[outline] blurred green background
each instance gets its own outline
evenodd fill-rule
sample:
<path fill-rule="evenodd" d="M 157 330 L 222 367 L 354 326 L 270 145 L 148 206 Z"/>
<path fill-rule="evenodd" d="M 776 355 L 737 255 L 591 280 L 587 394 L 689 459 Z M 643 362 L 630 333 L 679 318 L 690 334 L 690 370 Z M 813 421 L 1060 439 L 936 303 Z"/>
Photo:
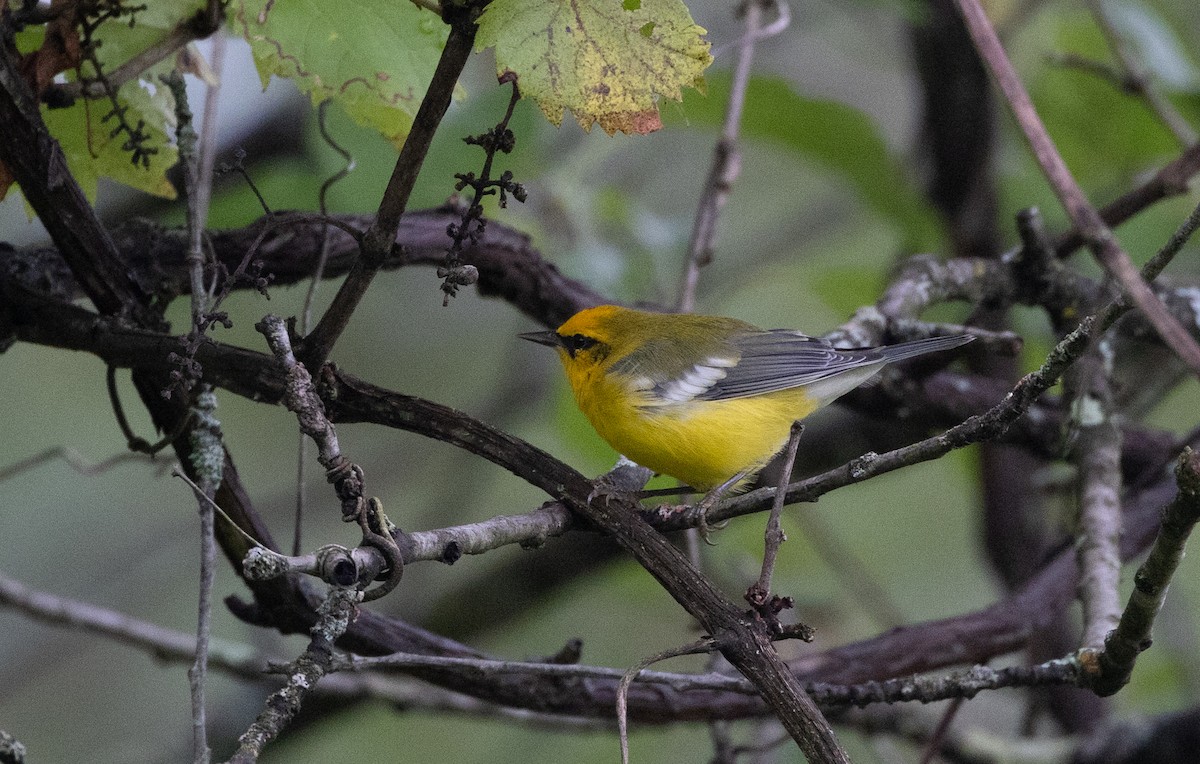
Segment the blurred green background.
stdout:
<path fill-rule="evenodd" d="M 945 232 L 921 194 L 919 96 L 905 26 L 927 11 L 913 2 L 807 2 L 791 3 L 792 24 L 784 34 L 761 43 L 745 119 L 742 170 L 720 226 L 715 263 L 702 274 L 697 310 L 821 334 L 875 300 L 897 258 L 916 251 L 948 252 Z M 694 212 L 722 116 L 734 53 L 726 48 L 710 71 L 708 93 L 662 104 L 666 128 L 645 138 L 583 133 L 570 118 L 554 129 L 530 103 L 519 103 L 512 123 L 518 150 L 497 161 L 530 190 L 528 203 L 490 212 L 495 220 L 528 232 L 537 248 L 563 271 L 619 301 L 673 302 Z M 885 626 L 833 571 L 808 532 L 834 534 L 909 622 L 961 613 L 990 603 L 999 593 L 980 554 L 975 454 L 968 450 L 788 509 L 776 588 L 796 598 L 799 617 L 819 629 L 813 651 L 875 634 Z M 199 541 L 195 501 L 162 457 L 84 477 L 57 460 L 0 483 L 2 571 L 36 588 L 116 609 L 185 632 L 194 629 Z M 506 304 L 481 299 L 468 289 L 444 309 L 433 270 L 412 269 L 380 275 L 333 355 L 338 365 L 377 384 L 453 406 L 526 439 L 591 475 L 608 469 L 615 457 L 575 410 L 553 355 L 515 337 L 536 327 Z M 168 762 L 191 758 L 187 667 L 0 609 L 0 727 L 20 738 L 38 762 Z M 472 601 L 493 599 L 496 576 L 558 552 L 553 540 L 542 550 L 505 549 L 447 565 L 415 564 L 381 607 L 504 658 L 551 655 L 572 637 L 584 638 L 583 663 L 622 667 L 698 636 L 693 622 L 625 556 L 498 616 Z M 1102 39 L 1085 10 L 1073 3 L 990 3 L 993 13 L 1011 22 L 1006 40 L 1064 156 L 1093 199 L 1106 202 L 1178 154 L 1178 148 L 1140 105 L 1086 74 L 1051 66 L 1044 54 L 1065 49 L 1107 59 Z M 617 759 L 616 733 L 530 727 L 499 720 L 391 709 L 380 703 L 355 706 L 282 736 L 264 762 L 610 762 Z M 429 529 L 531 510 L 546 498 L 491 463 L 406 433 L 352 424 L 338 428 L 343 450 L 366 470 L 368 488 L 405 530 Z M 104 391 L 104 365 L 90 356 L 19 344 L 0 356 L 0 383 L 7 400 L 0 423 L 0 468 L 53 446 L 69 446 L 94 463 L 124 448 Z M 295 491 L 296 425 L 291 413 L 221 392 L 218 416 L 243 479 L 279 540 L 290 538 Z M 1196 604 L 1200 599 L 1200 575 L 1188 560 L 1173 586 L 1154 644 L 1116 704 L 1131 713 L 1191 707 L 1200 697 Z M 273 209 L 315 209 L 319 184 L 341 166 L 308 112 L 278 84 L 263 126 L 275 148 L 248 155 L 250 172 Z M 1200 116 L 1200 9 L 1189 0 L 1122 4 L 1141 49 L 1167 51 L 1146 61 L 1186 116 Z M 411 209 L 438 205 L 452 193 L 454 172 L 478 171 L 483 153 L 460 139 L 495 124 L 509 95 L 496 85 L 488 55 L 469 64 L 466 101 L 453 105 L 424 169 Z M 394 164 L 395 149 L 331 108 L 328 129 L 354 156 L 358 168 L 329 195 L 332 211 L 372 212 Z M 1038 205 L 1056 231 L 1064 218 L 1006 115 L 1001 115 L 996 165 L 1003 222 L 1024 206 Z M 735 598 L 758 572 L 763 517 L 734 521 L 704 553 L 704 568 Z M 250 685 L 215 674 L 210 685 L 210 716 L 218 758 L 256 715 L 271 684 Z M 635 727 L 631 745 L 634 761 L 705 762 L 712 752 L 704 726 Z M 305 288 L 272 288 L 270 300 L 239 293 L 225 304 L 236 325 L 215 338 L 263 350 L 253 325 L 264 313 L 298 314 Z M 1118 232 L 1136 261 L 1149 257 L 1196 202 L 1195 196 L 1163 202 Z M 971 702 L 958 725 L 1004 738 L 1021 728 L 1020 696 L 998 691 Z M 354 542 L 352 527 L 343 525 L 313 460 L 305 545 Z M 281 656 L 297 655 L 305 641 L 246 627 L 218 606 L 215 635 Z M 212 227 L 240 227 L 261 215 L 249 189 L 226 176 L 213 203 Z M 689 6 L 719 51 L 742 34 L 730 3 L 697 1 Z M 1195 424 L 1200 397 L 1190 381 L 1150 415 L 1152 424 L 1184 431 Z M 109 219 L 148 212 L 179 223 L 182 211 L 108 187 L 100 198 Z M 913 749 L 845 732 L 856 762 L 913 760 Z M 1051 339 L 1041 314 L 1024 312 L 1017 327 L 1028 339 L 1024 368 L 1035 367 Z M 2 204 L 0 241 L 36 240 L 15 197 Z M 122 399 L 136 431 L 151 440 L 151 427 L 122 371 Z M 217 576 L 217 598 L 244 591 L 224 565 Z M 227 70 L 250 68 L 248 50 L 234 43 L 227 52 Z M 1196 277 L 1195 246 L 1171 267 L 1179 277 Z M 1055 504 L 1061 474 L 1044 475 L 1048 504 Z M 835 438 L 846 421 L 831 411 L 824 433 Z M 801 754 L 785 746 L 774 761 L 799 761 Z M 699 669 L 698 660 L 675 660 L 664 668 Z M 176 328 L 187 325 L 182 301 L 172 310 Z M 323 307 L 336 286 L 326 282 L 317 297 Z"/>

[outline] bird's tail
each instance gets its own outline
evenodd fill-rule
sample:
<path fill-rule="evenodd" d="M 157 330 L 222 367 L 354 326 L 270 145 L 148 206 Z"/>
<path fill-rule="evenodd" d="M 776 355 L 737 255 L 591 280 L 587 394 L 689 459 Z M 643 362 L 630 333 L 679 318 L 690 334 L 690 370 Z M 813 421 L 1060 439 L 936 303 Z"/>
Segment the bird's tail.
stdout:
<path fill-rule="evenodd" d="M 975 339 L 974 335 L 962 334 L 963 335 L 940 336 L 921 339 L 878 348 L 878 351 L 889 363 L 928 353 L 948 350 L 965 344 Z"/>

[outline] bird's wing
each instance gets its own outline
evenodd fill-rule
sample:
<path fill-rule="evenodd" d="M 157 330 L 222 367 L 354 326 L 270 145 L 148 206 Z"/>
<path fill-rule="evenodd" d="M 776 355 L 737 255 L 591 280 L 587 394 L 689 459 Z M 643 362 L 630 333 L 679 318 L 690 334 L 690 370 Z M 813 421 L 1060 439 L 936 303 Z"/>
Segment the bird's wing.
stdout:
<path fill-rule="evenodd" d="M 637 350 L 612 364 L 610 371 L 626 380 L 632 391 L 641 395 L 641 406 L 659 406 L 677 404 L 697 399 L 725 376 L 739 361 L 740 354 L 731 344 L 723 342 L 710 343 L 708 347 L 700 348 L 701 361 L 696 361 L 698 353 L 694 343 L 664 336 L 651 339 Z"/>
<path fill-rule="evenodd" d="M 736 333 L 723 342 L 709 347 L 701 360 L 696 362 L 695 346 L 682 347 L 679 343 L 664 339 L 655 340 L 614 364 L 611 370 L 629 380 L 632 390 L 644 394 L 642 406 L 659 406 L 746 397 L 810 384 L 851 370 L 882 365 L 885 357 L 875 349 L 857 350 L 836 350 L 826 341 L 785 330 L 766 331 L 755 330 Z"/>
<path fill-rule="evenodd" d="M 732 341 L 740 354 L 736 364 L 723 370 L 724 374 L 695 396 L 701 400 L 718 400 L 750 396 L 803 386 L 853 370 L 881 366 L 886 357 L 875 349 L 838 350 L 825 341 L 785 329 L 740 334 Z"/>

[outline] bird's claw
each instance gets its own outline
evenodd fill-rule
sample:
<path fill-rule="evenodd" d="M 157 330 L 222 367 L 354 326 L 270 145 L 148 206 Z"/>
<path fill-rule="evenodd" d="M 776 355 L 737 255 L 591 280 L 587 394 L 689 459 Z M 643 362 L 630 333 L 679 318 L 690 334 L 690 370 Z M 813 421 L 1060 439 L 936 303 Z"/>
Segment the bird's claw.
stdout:
<path fill-rule="evenodd" d="M 712 531 L 724 529 L 728 524 L 728 520 L 723 521 L 710 525 L 707 519 L 708 512 L 717 504 L 721 497 L 721 492 L 715 491 L 710 491 L 698 502 L 694 505 L 689 514 L 689 519 L 694 519 L 696 528 L 704 542 L 710 546 L 717 546 L 710 538 Z"/>
<path fill-rule="evenodd" d="M 625 493 L 620 486 L 619 486 L 606 475 L 601 475 L 592 481 L 592 488 L 587 497 L 587 501 L 588 505 L 593 505 L 596 501 L 602 500 L 606 506 L 613 497 Z"/>
<path fill-rule="evenodd" d="M 713 531 L 724 529 L 728 524 L 728 519 L 712 524 L 707 521 L 707 513 L 719 500 L 719 496 L 711 496 L 711 492 L 700 501 L 691 505 L 659 505 L 653 513 L 660 519 L 664 521 L 672 517 L 682 518 L 686 527 L 696 527 L 705 543 L 711 546 L 717 545 L 710 538 Z"/>

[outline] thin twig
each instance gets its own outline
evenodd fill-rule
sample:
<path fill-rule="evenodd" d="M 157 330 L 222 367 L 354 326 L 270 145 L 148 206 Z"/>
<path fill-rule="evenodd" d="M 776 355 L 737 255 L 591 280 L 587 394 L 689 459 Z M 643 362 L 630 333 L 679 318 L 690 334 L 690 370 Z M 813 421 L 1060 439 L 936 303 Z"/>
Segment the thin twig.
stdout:
<path fill-rule="evenodd" d="M 192 465 L 200 481 L 201 493 L 207 501 L 199 501 L 201 556 L 195 661 L 188 672 L 193 708 L 193 729 L 194 761 L 198 764 L 207 764 L 212 756 L 207 741 L 205 692 L 212 619 L 212 592 L 214 584 L 216 560 L 215 525 L 214 514 L 209 504 L 223 480 L 224 451 L 218 422 L 214 415 L 217 398 L 210 385 L 203 385 L 190 409 L 194 423 L 190 433 L 193 451 Z"/>
<path fill-rule="evenodd" d="M 770 598 L 772 577 L 779 549 L 786 538 L 781 526 L 781 521 L 786 487 L 790 482 L 798 446 L 805 426 L 799 421 L 792 424 L 785 449 L 777 491 L 773 502 L 764 533 L 764 552 L 761 572 L 757 582 L 750 587 L 746 594 L 746 598 L 760 613 Z M 770 617 L 777 618 L 777 612 Z"/>
<path fill-rule="evenodd" d="M 1164 199 L 1189 193 L 1191 181 L 1200 169 L 1200 142 L 1183 151 L 1180 156 L 1165 165 L 1156 173 L 1141 184 L 1104 206 L 1100 211 L 1102 218 L 1111 226 L 1115 227 L 1129 220 L 1153 204 Z M 1057 237 L 1054 242 L 1054 248 L 1059 257 L 1066 257 L 1084 244 L 1083 236 L 1077 227 Z"/>
<path fill-rule="evenodd" d="M 383 596 L 399 583 L 403 569 L 403 558 L 395 538 L 399 533 L 383 512 L 382 503 L 376 498 L 366 498 L 364 494 L 364 476 L 360 467 L 349 460 L 341 451 L 335 428 L 327 416 L 324 406 L 306 366 L 295 358 L 286 324 L 278 316 L 267 315 L 255 327 L 263 334 L 277 361 L 284 369 L 288 379 L 284 404 L 296 414 L 301 431 L 313 439 L 318 447 L 317 459 L 326 469 L 326 478 L 340 501 L 343 520 L 357 522 L 363 535 L 363 546 L 374 548 L 383 558 L 383 564 L 370 566 L 370 576 L 362 580 L 364 586 L 369 585 L 378 571 L 386 567 L 387 576 L 383 584 L 364 594 L 365 602 Z"/>
<path fill-rule="evenodd" d="M 356 168 L 356 162 L 352 154 L 338 143 L 329 132 L 326 120 L 330 99 L 324 99 L 317 109 L 317 123 L 322 140 L 341 157 L 345 164 L 323 182 L 318 192 L 318 206 L 321 216 L 328 216 L 327 195 L 332 186 L 349 175 Z M 304 433 L 298 433 L 295 509 L 292 550 L 292 555 L 299 555 L 302 548 L 303 519 L 306 501 L 306 493 L 308 454 L 308 440 Z M 308 334 L 311 322 L 313 307 L 318 286 L 323 278 L 330 251 L 330 226 L 326 221 L 321 227 L 319 255 L 305 297 L 297 329 L 302 337 Z"/>
<path fill-rule="evenodd" d="M 784 0 L 773 0 L 769 3 L 775 12 L 775 19 L 767 25 L 760 27 L 753 32 L 747 31 L 740 37 L 734 40 L 728 41 L 718 46 L 714 46 L 711 52 L 714 61 L 720 59 L 729 51 L 735 49 L 741 49 L 747 37 L 752 37 L 756 40 L 767 39 L 781 33 L 790 25 L 791 19 L 790 5 Z"/>
<path fill-rule="evenodd" d="M 258 718 L 238 739 L 239 747 L 229 760 L 230 764 L 254 764 L 266 746 L 278 736 L 299 711 L 303 702 L 330 669 L 334 654 L 333 646 L 354 620 L 362 594 L 358 589 L 334 587 L 319 608 L 319 618 L 311 630 L 312 637 L 308 646 L 293 665 L 286 685 L 268 698 Z"/>
<path fill-rule="evenodd" d="M 74 448 L 67 446 L 54 446 L 0 469 L 0 483 L 5 481 L 27 470 L 33 469 L 43 464 L 60 459 L 66 463 L 70 468 L 81 475 L 89 477 L 101 474 L 122 463 L 132 461 L 152 462 L 152 458 L 145 453 L 124 451 L 99 462 L 89 462 Z"/>
<path fill-rule="evenodd" d="M 207 85 L 202 122 L 198 145 L 196 175 L 197 218 L 207 224 L 211 200 L 215 166 L 218 147 L 218 117 L 219 97 L 224 70 L 226 47 L 226 38 L 221 33 L 213 36 L 209 65 L 214 82 Z M 223 4 L 217 0 L 210 0 L 209 7 L 223 8 Z"/>
<path fill-rule="evenodd" d="M 928 703 L 955 698 L 973 698 L 979 691 L 1013 687 L 1071 685 L 1079 682 L 1081 671 L 1077 662 L 1070 658 L 1053 660 L 1031 666 L 1014 666 L 997 669 L 979 665 L 940 676 L 909 676 L 877 682 L 868 682 L 852 685 L 830 685 L 822 683 L 810 683 L 806 685 L 809 695 L 824 708 L 847 706 L 864 707 L 871 704 L 913 700 Z"/>
<path fill-rule="evenodd" d="M 318 208 L 321 216 L 328 216 L 327 199 L 329 191 L 333 185 L 345 178 L 356 169 L 356 161 L 353 155 L 336 141 L 328 130 L 327 113 L 331 99 L 321 101 L 317 111 L 317 124 L 322 141 L 343 159 L 343 166 L 336 172 L 324 180 L 318 191 Z M 313 306 L 318 286 L 324 275 L 325 268 L 328 260 L 330 243 L 328 218 L 322 222 L 319 255 L 306 293 L 298 329 L 302 335 L 307 334 L 311 320 Z"/>
<path fill-rule="evenodd" d="M 1200 345 L 1170 313 L 1139 274 L 1107 225 L 1087 199 L 1064 163 L 978 0 L 956 0 L 978 51 L 996 79 L 1047 178 L 1071 219 L 1096 257 L 1109 273 L 1120 282 L 1125 291 L 1153 325 L 1163 340 L 1196 374 L 1200 375 Z"/>
<path fill-rule="evenodd" d="M 714 650 L 715 644 L 712 638 L 707 637 L 690 644 L 666 650 L 639 660 L 635 665 L 623 673 L 617 685 L 616 704 L 616 712 L 622 764 L 629 764 L 628 722 L 627 705 L 629 687 L 642 671 L 655 663 L 675 657 Z"/>
<path fill-rule="evenodd" d="M 188 477 L 179 464 L 171 470 L 172 476 L 183 480 L 192 490 L 198 501 L 206 502 L 216 514 L 223 518 L 232 528 L 254 548 L 267 549 L 261 542 L 246 532 L 210 497 L 205 494 L 202 488 Z"/>
<path fill-rule="evenodd" d="M 1136 86 L 1131 80 L 1129 75 L 1121 71 L 1117 67 L 1095 59 L 1072 52 L 1059 53 L 1053 52 L 1046 54 L 1047 63 L 1067 69 L 1072 69 L 1087 73 L 1107 81 L 1124 93 L 1136 93 Z"/>
<path fill-rule="evenodd" d="M 316 391 L 311 375 L 303 364 L 294 355 L 287 327 L 282 319 L 273 315 L 267 315 L 256 325 L 256 329 L 264 336 L 273 354 L 289 378 L 285 405 L 296 414 L 302 432 L 311 438 L 318 446 L 318 460 L 327 470 L 332 469 L 345 459 L 342 453 L 336 430 L 326 415 L 324 405 Z"/>
<path fill-rule="evenodd" d="M 163 627 L 93 603 L 59 596 L 33 589 L 17 580 L 0 573 L 0 605 L 11 608 L 39 621 L 96 635 L 165 659 L 188 663 L 195 659 L 196 635 Z M 216 640 L 210 645 L 211 661 L 223 670 L 245 678 L 261 679 L 265 659 L 249 646 Z"/>
<path fill-rule="evenodd" d="M 744 19 L 745 35 L 738 41 L 739 55 L 735 68 L 721 136 L 714 149 L 713 158 L 697 210 L 676 306 L 677 313 L 693 311 L 700 270 L 712 261 L 718 220 L 732 190 L 732 185 L 740 173 L 740 153 L 737 145 L 745 99 L 752 67 L 755 45 L 761 37 L 764 0 L 745 0 L 740 7 Z M 787 17 L 781 12 L 773 26 L 781 30 L 787 25 L 779 22 Z"/>
<path fill-rule="evenodd" d="M 1170 262 L 1200 227 L 1200 205 L 1197 205 L 1189 215 L 1172 234 L 1163 246 L 1144 266 L 1144 271 L 1147 275 L 1146 279 L 1151 280 L 1161 273 Z"/>
<path fill-rule="evenodd" d="M 1146 102 L 1147 106 L 1172 133 L 1184 148 L 1197 143 L 1197 134 L 1174 106 L 1155 86 L 1145 68 L 1132 53 L 1124 36 L 1118 28 L 1104 0 L 1088 0 L 1087 4 L 1125 73 L 1122 81 Z"/>
<path fill-rule="evenodd" d="M 182 74 L 176 69 L 163 81 L 174 94 L 177 123 L 177 140 L 184 179 L 189 246 L 186 261 L 190 272 L 192 332 L 203 333 L 208 310 L 208 291 L 204 285 L 205 260 L 203 242 L 211 196 L 212 158 L 217 122 L 218 85 L 210 85 L 206 92 L 203 130 L 207 136 L 200 138 L 194 130 Z M 198 505 L 200 520 L 200 578 L 195 659 L 188 673 L 190 683 L 193 720 L 193 761 L 197 764 L 208 764 L 211 758 L 207 737 L 206 692 L 208 649 L 211 634 L 212 600 L 216 561 L 215 524 L 212 509 L 202 500 Z M 191 409 L 191 418 L 195 424 L 191 431 L 194 452 L 193 467 L 198 476 L 202 495 L 211 500 L 221 483 L 224 456 L 219 423 L 214 414 L 217 399 L 211 384 L 202 383 Z M 202 157 L 198 148 L 201 141 L 208 144 L 208 157 Z M 203 187 L 200 181 L 202 175 L 209 179 L 209 187 Z M 219 55 L 224 46 L 215 49 Z M 207 171 L 200 169 L 206 163 Z"/>
<path fill-rule="evenodd" d="M 334 663 L 334 670 L 360 670 L 382 668 L 458 668 L 466 671 L 565 678 L 618 680 L 630 674 L 630 670 L 575 664 L 501 660 L 397 653 L 378 657 L 347 656 Z M 666 685 L 677 690 L 724 690 L 741 694 L 756 694 L 753 685 L 743 678 L 715 672 L 695 674 L 649 671 L 644 669 L 664 657 L 659 657 L 646 663 L 632 673 L 636 682 Z M 684 648 L 679 648 L 667 657 L 708 652 L 714 649 L 711 640 L 702 640 Z"/>
<path fill-rule="evenodd" d="M 459 77 L 472 51 L 476 28 L 474 18 L 475 2 L 463 7 L 453 6 L 454 18 L 450 20 L 450 33 L 429 86 L 414 119 L 412 129 L 405 141 L 371 227 L 363 237 L 360 254 L 326 311 L 311 334 L 305 338 L 300 354 L 308 368 L 318 368 L 324 363 L 379 269 L 394 246 L 399 225 L 426 154 L 449 103 Z"/>
<path fill-rule="evenodd" d="M 111 86 L 117 87 L 137 79 L 143 72 L 194 41 L 208 37 L 220 28 L 220 17 L 213 22 L 205 20 L 210 17 L 206 10 L 199 10 L 191 17 L 181 22 L 163 38 L 143 49 L 126 61 L 106 73 L 105 78 Z M 52 85 L 47 89 L 55 92 L 49 97 L 63 101 L 68 101 L 80 97 L 91 99 L 100 99 L 108 96 L 104 84 L 96 80 L 85 80 Z M 209 3 L 218 7 L 223 8 L 223 3 Z"/>

